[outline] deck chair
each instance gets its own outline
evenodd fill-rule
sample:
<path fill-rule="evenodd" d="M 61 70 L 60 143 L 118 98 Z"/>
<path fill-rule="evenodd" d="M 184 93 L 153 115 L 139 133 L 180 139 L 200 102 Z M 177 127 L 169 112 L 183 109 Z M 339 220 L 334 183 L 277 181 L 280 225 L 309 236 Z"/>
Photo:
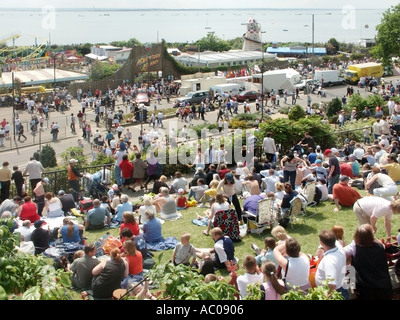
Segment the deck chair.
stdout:
<path fill-rule="evenodd" d="M 305 186 L 302 192 L 298 194 L 304 198 L 306 202 L 304 206 L 304 212 L 307 217 L 309 217 L 313 216 L 317 213 L 317 209 L 316 207 L 318 203 L 314 200 L 317 186 L 315 181 L 309 181 Z M 314 207 L 316 212 L 312 213 L 314 214 L 308 215 L 308 210 L 306 209 L 310 207 Z"/>
<path fill-rule="evenodd" d="M 255 215 L 250 212 L 243 212 L 241 217 L 247 217 L 248 232 L 255 234 L 261 234 L 264 230 L 273 228 L 277 223 L 276 211 L 274 208 L 274 200 L 267 198 L 268 199 L 263 199 L 258 202 L 258 215 Z"/>
<path fill-rule="evenodd" d="M 213 227 L 217 227 L 221 228 L 224 234 L 224 236 L 228 236 L 230 237 L 232 241 L 241 241 L 240 231 L 239 224 L 238 216 L 235 210 L 234 209 L 231 209 L 227 210 L 221 210 L 216 212 L 214 218 Z"/>
<path fill-rule="evenodd" d="M 298 220 L 299 216 L 302 216 L 304 221 L 305 221 L 305 212 L 304 208 L 306 203 L 298 196 L 297 196 L 290 201 L 291 205 L 288 211 L 284 215 L 285 218 L 289 220 L 288 222 L 293 228 L 293 222 L 297 220 Z"/>

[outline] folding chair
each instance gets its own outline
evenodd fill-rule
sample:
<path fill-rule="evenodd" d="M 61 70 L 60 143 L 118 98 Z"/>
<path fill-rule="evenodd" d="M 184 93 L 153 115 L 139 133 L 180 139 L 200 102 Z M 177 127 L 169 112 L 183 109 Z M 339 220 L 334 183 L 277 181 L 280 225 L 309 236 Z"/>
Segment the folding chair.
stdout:
<path fill-rule="evenodd" d="M 229 236 L 232 240 L 233 241 L 241 241 L 239 222 L 237 214 L 235 210 L 234 209 L 230 209 L 228 210 L 221 210 L 216 212 L 215 214 L 213 226 L 216 227 L 220 227 L 222 230 L 225 236 Z"/>
<path fill-rule="evenodd" d="M 261 234 L 264 230 L 273 228 L 277 223 L 277 219 L 276 212 L 274 208 L 274 200 L 267 198 L 268 199 L 263 199 L 258 202 L 258 215 L 255 215 L 250 212 L 245 212 L 241 215 L 247 217 L 247 221 L 248 229 L 251 233 L 256 234 Z M 248 219 L 252 217 L 254 219 Z"/>
<path fill-rule="evenodd" d="M 311 217 L 313 216 L 317 213 L 317 209 L 316 207 L 318 203 L 314 200 L 317 186 L 316 185 L 315 181 L 309 181 L 305 186 L 302 192 L 298 194 L 303 197 L 306 202 L 304 206 L 304 212 L 307 217 Z M 307 207 L 315 207 L 315 211 L 313 214 L 309 215 L 308 216 L 308 212 Z"/>
<path fill-rule="evenodd" d="M 303 217 L 303 221 L 305 221 L 305 213 L 304 209 L 305 203 L 303 203 L 303 200 L 299 197 L 297 196 L 291 200 L 291 205 L 287 213 L 285 213 L 285 217 L 290 220 L 289 221 L 288 223 L 293 227 L 293 222 L 297 220 L 298 220 L 299 215 Z"/>

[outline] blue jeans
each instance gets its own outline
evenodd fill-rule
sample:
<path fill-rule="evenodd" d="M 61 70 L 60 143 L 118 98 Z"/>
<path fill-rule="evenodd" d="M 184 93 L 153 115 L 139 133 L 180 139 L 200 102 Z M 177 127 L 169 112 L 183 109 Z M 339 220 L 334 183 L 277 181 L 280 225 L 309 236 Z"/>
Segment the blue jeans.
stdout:
<path fill-rule="evenodd" d="M 339 179 L 340 175 L 335 175 L 330 178 L 328 178 L 328 193 L 331 194 L 333 193 L 333 185 L 339 182 Z"/>
<path fill-rule="evenodd" d="M 284 176 L 284 182 L 286 182 L 290 181 L 290 183 L 292 187 L 293 190 L 295 190 L 296 171 L 286 171 L 286 170 L 283 172 Z"/>
<path fill-rule="evenodd" d="M 335 290 L 340 293 L 341 293 L 344 298 L 344 300 L 349 300 L 349 294 L 348 290 L 343 288 L 344 287 L 341 287 Z"/>
<path fill-rule="evenodd" d="M 119 166 L 115 166 L 115 177 L 117 185 L 120 186 L 125 182 L 125 179 L 122 177 L 121 172 L 121 168 L 120 170 Z"/>

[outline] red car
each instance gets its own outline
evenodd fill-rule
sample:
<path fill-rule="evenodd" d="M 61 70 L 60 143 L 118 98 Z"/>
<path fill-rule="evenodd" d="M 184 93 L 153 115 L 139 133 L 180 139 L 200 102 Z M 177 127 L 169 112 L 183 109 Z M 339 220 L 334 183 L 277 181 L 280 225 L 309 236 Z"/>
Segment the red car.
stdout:
<path fill-rule="evenodd" d="M 137 105 L 142 104 L 144 104 L 146 106 L 150 106 L 150 100 L 147 94 L 148 93 L 139 92 L 136 96 L 135 101 Z"/>
<path fill-rule="evenodd" d="M 237 96 L 237 101 L 239 102 L 243 102 L 247 100 L 251 101 L 255 101 L 258 97 L 259 96 L 258 92 L 254 91 L 243 91 L 238 95 Z"/>

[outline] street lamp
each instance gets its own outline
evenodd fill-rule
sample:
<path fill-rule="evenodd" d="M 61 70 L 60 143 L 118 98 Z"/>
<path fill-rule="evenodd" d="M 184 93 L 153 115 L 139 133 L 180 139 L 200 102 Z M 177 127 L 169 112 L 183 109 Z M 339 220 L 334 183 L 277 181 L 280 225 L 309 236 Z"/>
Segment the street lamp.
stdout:
<path fill-rule="evenodd" d="M 15 117 L 15 96 L 14 89 L 15 91 L 14 84 L 14 72 L 12 72 L 12 100 L 13 116 L 13 123 L 14 139 L 14 144 L 15 142 L 16 136 L 17 132 L 16 134 Z"/>
<path fill-rule="evenodd" d="M 56 84 L 55 86 L 56 82 L 56 53 L 52 53 L 53 63 L 53 87 L 55 90 Z"/>
<path fill-rule="evenodd" d="M 265 31 L 260 31 L 260 38 L 261 44 L 262 58 L 261 73 L 262 79 L 261 84 L 262 82 L 261 91 L 261 123 L 263 122 L 264 110 L 264 85 L 263 87 L 264 81 L 264 74 L 263 76 L 264 70 L 264 48 L 262 38 L 262 34 L 267 32 Z"/>
<path fill-rule="evenodd" d="M 314 76 L 314 55 L 315 49 L 314 51 L 315 45 L 315 31 L 314 22 L 314 18 L 316 14 L 313 13 L 311 14 L 312 18 L 312 45 L 311 60 L 312 72 Z M 329 13 L 323 13 L 319 15 L 332 15 L 332 13 L 328 12 Z M 301 12 L 300 14 L 296 14 L 299 15 L 303 15 Z M 305 25 L 305 27 L 308 27 L 308 25 Z"/>

